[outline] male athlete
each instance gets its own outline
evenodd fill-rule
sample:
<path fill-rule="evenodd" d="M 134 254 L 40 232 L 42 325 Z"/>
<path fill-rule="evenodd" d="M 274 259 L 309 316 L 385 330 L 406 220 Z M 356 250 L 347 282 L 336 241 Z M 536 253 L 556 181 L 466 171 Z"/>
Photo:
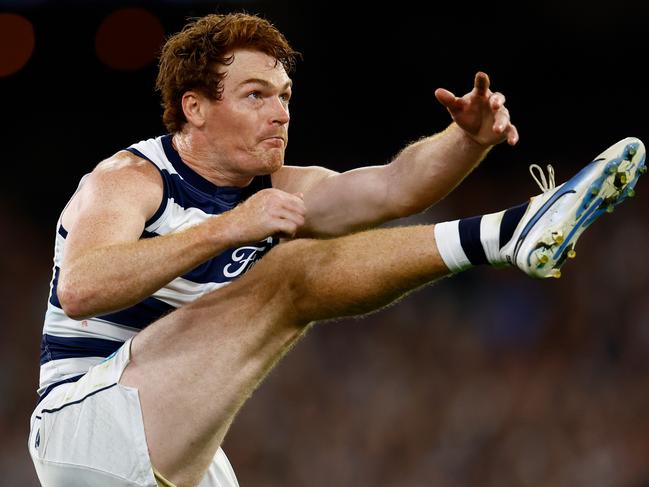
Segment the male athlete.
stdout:
<path fill-rule="evenodd" d="M 273 25 L 253 15 L 210 15 L 193 21 L 166 42 L 161 55 L 157 85 L 162 95 L 167 135 L 137 143 L 100 163 L 82 181 L 59 219 L 54 259 L 55 266 L 42 341 L 39 403 L 32 416 L 29 449 L 44 487 L 107 486 L 237 486 L 237 479 L 220 446 L 237 411 L 278 361 L 313 322 L 372 311 L 431 281 L 478 264 L 511 265 L 534 277 L 556 276 L 581 233 L 598 215 L 629 197 L 644 166 L 644 145 L 630 137 L 612 146 L 568 182 L 555 188 L 553 178 L 543 184 L 544 192 L 527 203 L 495 214 L 432 225 L 358 231 L 419 212 L 445 197 L 499 142 L 517 143 L 518 135 L 505 107 L 503 94 L 491 92 L 487 75 L 478 72 L 473 90 L 460 98 L 441 88 L 434 94 L 454 120 L 446 130 L 406 147 L 390 164 L 339 173 L 318 167 L 284 167 L 292 84 L 288 75 L 297 55 Z"/>

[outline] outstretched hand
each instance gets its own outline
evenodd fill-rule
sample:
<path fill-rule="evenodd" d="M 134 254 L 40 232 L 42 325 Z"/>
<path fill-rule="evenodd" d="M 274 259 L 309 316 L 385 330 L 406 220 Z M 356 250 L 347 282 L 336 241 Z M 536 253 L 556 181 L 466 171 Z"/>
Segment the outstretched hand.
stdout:
<path fill-rule="evenodd" d="M 519 136 L 516 128 L 511 122 L 508 110 L 505 106 L 505 96 L 498 92 L 493 92 L 489 89 L 490 81 L 488 75 L 483 72 L 478 72 L 475 77 L 473 90 L 461 97 L 456 97 L 452 92 L 439 87 L 435 92 L 436 99 L 446 107 L 456 124 L 464 130 L 472 138 L 477 142 L 484 145 L 495 145 L 506 140 L 510 145 L 514 145 L 518 142 Z"/>

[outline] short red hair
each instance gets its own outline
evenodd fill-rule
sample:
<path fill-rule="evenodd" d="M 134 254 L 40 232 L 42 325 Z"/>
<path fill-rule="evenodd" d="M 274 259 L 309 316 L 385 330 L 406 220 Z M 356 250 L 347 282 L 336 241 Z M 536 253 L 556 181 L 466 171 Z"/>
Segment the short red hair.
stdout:
<path fill-rule="evenodd" d="M 260 51 L 270 56 L 283 65 L 288 74 L 293 71 L 299 53 L 292 48 L 282 33 L 268 21 L 257 16 L 241 13 L 223 15 L 213 14 L 192 20 L 180 31 L 167 40 L 161 51 L 156 87 L 160 91 L 164 110 L 163 121 L 167 129 L 171 133 L 180 131 L 186 122 L 181 103 L 183 94 L 190 90 L 196 90 L 210 99 L 217 100 L 222 96 L 224 75 L 214 68 L 218 65 L 226 66 L 232 62 L 234 58 L 229 54 L 236 48 L 248 48 Z"/>

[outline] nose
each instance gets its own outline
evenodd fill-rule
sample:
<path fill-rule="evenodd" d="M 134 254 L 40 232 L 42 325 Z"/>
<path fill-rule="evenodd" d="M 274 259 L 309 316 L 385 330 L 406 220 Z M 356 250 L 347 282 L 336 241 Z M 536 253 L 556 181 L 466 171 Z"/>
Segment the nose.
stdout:
<path fill-rule="evenodd" d="M 290 116 L 288 106 L 285 102 L 278 97 L 274 97 L 272 105 L 272 113 L 271 124 L 284 125 L 288 124 L 290 120 Z"/>

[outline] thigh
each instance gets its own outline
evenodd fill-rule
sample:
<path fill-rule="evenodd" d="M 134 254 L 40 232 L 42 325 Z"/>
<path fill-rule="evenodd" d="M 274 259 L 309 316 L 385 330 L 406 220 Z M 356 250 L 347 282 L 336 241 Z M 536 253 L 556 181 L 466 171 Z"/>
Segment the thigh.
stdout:
<path fill-rule="evenodd" d="M 145 426 L 153 465 L 165 477 L 176 484 L 197 485 L 205 475 L 236 413 L 272 367 L 302 334 L 305 328 L 293 317 L 290 287 L 281 279 L 282 275 L 270 265 L 278 259 L 270 259 L 272 252 L 240 280 L 210 293 L 160 319 L 133 338 L 132 361 L 124 372 L 121 382 L 139 390 Z"/>
<path fill-rule="evenodd" d="M 43 487 L 76 487 L 95 485 L 110 487 L 122 487 L 131 486 L 156 487 L 148 451 L 137 390 L 118 384 L 119 377 L 128 359 L 128 343 L 113 357 L 94 367 L 76 383 L 62 385 L 54 389 L 38 406 L 32 415 L 29 442 L 29 450 L 38 475 Z"/>

